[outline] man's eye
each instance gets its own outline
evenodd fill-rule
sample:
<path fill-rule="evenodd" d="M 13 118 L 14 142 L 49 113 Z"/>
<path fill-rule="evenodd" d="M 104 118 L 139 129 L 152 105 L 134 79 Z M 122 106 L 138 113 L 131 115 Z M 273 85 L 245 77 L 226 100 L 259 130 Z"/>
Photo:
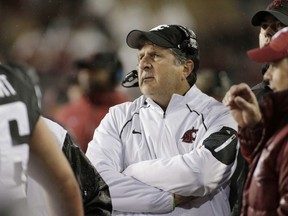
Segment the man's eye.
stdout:
<path fill-rule="evenodd" d="M 267 29 L 268 25 L 266 24 L 262 24 L 261 27 L 263 29 Z"/>
<path fill-rule="evenodd" d="M 154 58 L 158 57 L 161 56 L 156 53 L 155 53 L 151 55 L 154 57 L 152 58 Z"/>

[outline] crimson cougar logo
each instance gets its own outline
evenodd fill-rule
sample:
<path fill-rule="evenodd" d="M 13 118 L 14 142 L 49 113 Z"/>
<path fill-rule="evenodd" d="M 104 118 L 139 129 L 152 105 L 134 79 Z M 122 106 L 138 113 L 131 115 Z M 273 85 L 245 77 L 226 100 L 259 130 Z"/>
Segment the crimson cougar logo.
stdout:
<path fill-rule="evenodd" d="M 196 130 L 193 126 L 193 128 L 185 132 L 181 139 L 182 139 L 183 142 L 189 143 L 193 143 L 193 140 L 194 142 L 196 138 L 196 134 L 198 130 L 197 128 Z"/>

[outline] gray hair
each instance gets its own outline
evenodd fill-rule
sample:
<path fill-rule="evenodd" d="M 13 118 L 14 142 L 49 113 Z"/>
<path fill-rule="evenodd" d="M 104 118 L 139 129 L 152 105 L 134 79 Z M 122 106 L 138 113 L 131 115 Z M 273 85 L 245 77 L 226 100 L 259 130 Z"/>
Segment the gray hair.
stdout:
<path fill-rule="evenodd" d="M 187 78 L 186 78 L 190 86 L 193 86 L 195 83 L 197 79 L 197 72 L 199 68 L 199 55 L 198 50 L 194 50 L 196 51 L 192 54 L 189 54 L 181 52 L 181 50 L 174 48 L 170 48 L 171 52 L 174 56 L 176 59 L 176 63 L 179 64 L 184 64 L 186 61 L 191 60 L 192 60 L 194 64 L 194 68 Z"/>

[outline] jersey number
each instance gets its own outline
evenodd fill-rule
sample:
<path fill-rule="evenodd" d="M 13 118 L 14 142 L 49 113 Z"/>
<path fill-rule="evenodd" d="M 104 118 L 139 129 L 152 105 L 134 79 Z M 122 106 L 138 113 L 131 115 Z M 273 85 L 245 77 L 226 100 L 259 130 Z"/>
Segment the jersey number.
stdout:
<path fill-rule="evenodd" d="M 26 106 L 23 102 L 18 101 L 13 103 L 5 104 L 0 106 L 0 132 L 1 130 L 0 139 L 0 185 L 13 188 L 23 184 L 26 180 L 25 172 L 27 168 L 28 161 L 29 155 L 29 147 L 26 140 L 22 138 L 25 136 L 27 140 L 30 133 L 30 130 L 28 114 Z"/>

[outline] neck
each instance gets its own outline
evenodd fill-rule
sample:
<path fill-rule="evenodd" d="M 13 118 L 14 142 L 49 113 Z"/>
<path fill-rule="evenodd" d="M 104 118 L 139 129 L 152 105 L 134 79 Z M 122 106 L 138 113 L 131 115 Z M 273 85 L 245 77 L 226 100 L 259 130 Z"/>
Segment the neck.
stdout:
<path fill-rule="evenodd" d="M 154 95 L 150 95 L 148 96 L 164 110 L 162 111 L 166 111 L 166 110 L 170 102 L 173 95 L 173 94 L 177 94 L 182 95 L 184 96 L 190 88 L 190 86 L 186 87 L 188 88 L 184 88 L 180 91 L 171 93 L 172 94 Z"/>
<path fill-rule="evenodd" d="M 167 108 L 172 96 L 170 98 L 165 100 L 166 99 L 161 98 L 161 100 L 156 100 L 152 98 L 151 99 L 160 106 L 163 110 L 164 111 L 166 111 Z"/>

